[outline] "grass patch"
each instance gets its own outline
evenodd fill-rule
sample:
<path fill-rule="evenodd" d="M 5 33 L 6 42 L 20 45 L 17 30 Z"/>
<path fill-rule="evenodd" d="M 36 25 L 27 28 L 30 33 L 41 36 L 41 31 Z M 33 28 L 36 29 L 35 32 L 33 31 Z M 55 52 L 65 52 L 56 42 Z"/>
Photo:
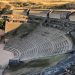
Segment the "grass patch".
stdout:
<path fill-rule="evenodd" d="M 42 67 L 43 68 L 47 67 L 51 67 L 58 63 L 60 61 L 68 57 L 68 54 L 63 54 L 61 55 L 53 56 L 45 58 L 43 58 L 35 60 L 30 61 L 27 63 L 22 64 L 10 67 L 9 70 L 14 71 L 18 70 L 22 68 L 34 68 L 34 69 L 38 67 L 38 68 Z M 14 67 L 15 67 L 15 68 L 14 69 Z"/>

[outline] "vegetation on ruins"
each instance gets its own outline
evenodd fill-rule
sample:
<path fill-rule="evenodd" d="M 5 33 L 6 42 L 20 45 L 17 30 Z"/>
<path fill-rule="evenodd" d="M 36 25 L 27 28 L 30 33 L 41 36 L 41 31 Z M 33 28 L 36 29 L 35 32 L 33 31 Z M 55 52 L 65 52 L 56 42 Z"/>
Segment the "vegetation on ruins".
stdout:
<path fill-rule="evenodd" d="M 16 7 L 29 7 L 35 9 L 33 8 L 42 9 L 48 9 L 52 7 L 51 5 L 45 5 L 41 3 L 28 2 L 23 2 L 25 3 L 20 2 L 16 2 L 11 4 L 14 5 Z"/>
<path fill-rule="evenodd" d="M 2 14 L 12 13 L 11 9 L 10 11 L 11 7 L 12 6 L 7 5 L 2 9 Z"/>
<path fill-rule="evenodd" d="M 0 20 L 0 28 L 2 29 L 4 25 L 4 20 Z"/>

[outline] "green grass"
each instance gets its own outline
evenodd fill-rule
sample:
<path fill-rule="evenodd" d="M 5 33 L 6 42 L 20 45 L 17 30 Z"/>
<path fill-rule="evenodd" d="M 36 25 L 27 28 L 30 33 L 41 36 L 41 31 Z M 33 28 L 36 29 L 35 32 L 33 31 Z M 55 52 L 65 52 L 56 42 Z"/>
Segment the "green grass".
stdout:
<path fill-rule="evenodd" d="M 53 56 L 44 58 L 40 58 L 36 60 L 33 60 L 23 64 L 10 67 L 9 69 L 13 72 L 22 68 L 34 68 L 34 69 L 38 67 L 38 68 L 43 67 L 43 68 L 47 67 L 51 67 L 58 63 L 60 61 L 66 58 L 67 58 L 68 55 L 67 54 L 63 54 L 61 55 Z M 15 67 L 15 68 L 14 69 L 14 67 Z"/>

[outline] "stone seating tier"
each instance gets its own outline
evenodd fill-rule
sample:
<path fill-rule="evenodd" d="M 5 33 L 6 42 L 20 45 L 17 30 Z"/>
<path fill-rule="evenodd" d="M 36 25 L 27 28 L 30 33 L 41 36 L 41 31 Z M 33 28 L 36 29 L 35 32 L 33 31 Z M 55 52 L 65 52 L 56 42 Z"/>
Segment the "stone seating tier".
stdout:
<path fill-rule="evenodd" d="M 25 37 L 21 39 L 20 36 L 21 35 L 22 35 L 21 31 L 18 36 L 17 34 L 16 37 L 13 38 L 6 44 L 5 49 L 6 50 L 12 51 L 15 55 L 15 57 L 19 57 L 20 59 L 24 61 L 25 60 L 36 59 L 42 57 L 46 57 L 55 55 L 64 53 L 68 52 L 72 50 L 72 41 L 67 37 L 66 37 L 64 32 L 53 28 L 41 27 L 40 26 L 35 29 L 37 30 L 35 30 L 31 33 Z"/>

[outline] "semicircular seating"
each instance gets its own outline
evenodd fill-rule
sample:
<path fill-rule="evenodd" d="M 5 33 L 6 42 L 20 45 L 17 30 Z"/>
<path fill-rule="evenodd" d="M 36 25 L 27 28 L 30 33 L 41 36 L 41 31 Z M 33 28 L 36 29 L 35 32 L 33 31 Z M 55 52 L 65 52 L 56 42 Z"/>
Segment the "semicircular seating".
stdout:
<path fill-rule="evenodd" d="M 35 30 L 31 33 L 25 37 L 21 39 L 20 40 L 20 35 L 22 35 L 20 31 L 19 35 L 15 35 L 17 36 L 13 38 L 6 44 L 5 50 L 7 50 L 11 51 L 15 54 L 17 54 L 14 56 L 20 57 L 18 58 L 24 61 L 25 60 L 37 59 L 41 57 L 45 57 L 52 56 L 58 54 L 66 53 L 72 50 L 72 42 L 67 36 L 66 37 L 64 32 L 53 28 L 41 27 L 40 26 L 35 29 L 37 30 Z"/>

